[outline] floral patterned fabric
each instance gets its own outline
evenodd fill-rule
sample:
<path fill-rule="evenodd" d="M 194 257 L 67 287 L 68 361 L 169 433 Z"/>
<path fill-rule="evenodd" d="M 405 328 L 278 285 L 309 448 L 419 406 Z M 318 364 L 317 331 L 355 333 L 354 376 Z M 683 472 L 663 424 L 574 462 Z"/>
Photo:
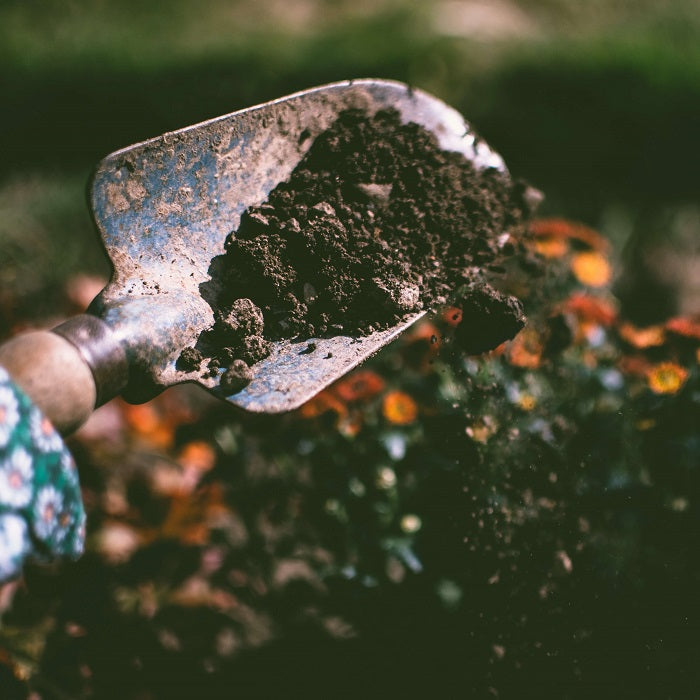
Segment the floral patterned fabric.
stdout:
<path fill-rule="evenodd" d="M 85 518 L 75 463 L 58 433 L 32 402 L 10 379 L 6 371 L 0 366 L 0 582 L 20 576 L 24 560 L 31 559 L 46 562 L 60 556 L 77 557 L 82 553 L 84 544 Z"/>

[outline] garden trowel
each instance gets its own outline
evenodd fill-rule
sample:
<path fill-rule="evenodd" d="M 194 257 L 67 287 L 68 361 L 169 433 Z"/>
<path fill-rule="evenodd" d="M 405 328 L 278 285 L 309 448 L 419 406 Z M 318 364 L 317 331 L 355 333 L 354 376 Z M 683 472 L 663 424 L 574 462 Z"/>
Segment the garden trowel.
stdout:
<path fill-rule="evenodd" d="M 238 227 L 241 215 L 247 208 L 261 204 L 278 184 L 287 180 L 318 134 L 329 128 L 341 112 L 354 107 L 370 115 L 388 107 L 397 110 L 404 122 L 415 122 L 434 135 L 443 149 L 462 153 L 478 167 L 506 170 L 502 159 L 487 146 L 456 111 L 434 97 L 400 83 L 381 80 L 356 80 L 318 87 L 175 131 L 112 153 L 99 164 L 93 176 L 89 196 L 92 215 L 113 266 L 112 280 L 84 313 L 49 331 L 33 332 L 14 338 L 0 348 L 0 362 L 62 432 L 71 432 L 98 406 L 120 393 L 131 402 L 147 401 L 168 386 L 194 381 L 240 408 L 257 413 L 276 413 L 294 409 L 384 346 L 419 318 L 421 313 L 408 316 L 391 328 L 358 338 L 344 337 L 276 341 L 269 357 L 254 365 L 254 379 L 243 390 L 229 396 L 219 385 L 223 369 L 209 377 L 178 369 L 177 360 L 184 347 L 193 346 L 201 333 L 214 325 L 214 311 L 202 295 L 213 259 L 223 254 L 225 238 Z M 314 353 L 305 352 L 311 339 L 317 347 Z"/>

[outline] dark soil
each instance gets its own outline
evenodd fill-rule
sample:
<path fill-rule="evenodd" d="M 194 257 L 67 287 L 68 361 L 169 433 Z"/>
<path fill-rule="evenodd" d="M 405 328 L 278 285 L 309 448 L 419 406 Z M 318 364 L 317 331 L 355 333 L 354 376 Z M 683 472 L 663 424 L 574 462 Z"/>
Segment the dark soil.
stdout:
<path fill-rule="evenodd" d="M 389 327 L 409 314 L 447 302 L 464 284 L 482 291 L 471 294 L 473 318 L 481 307 L 488 320 L 480 341 L 475 335 L 479 326 L 474 319 L 472 347 L 490 349 L 518 331 L 521 311 L 481 282 L 483 272 L 495 267 L 512 246 L 502 246 L 502 234 L 519 234 L 530 214 L 525 185 L 494 169 L 477 169 L 462 154 L 443 151 L 433 136 L 416 123 L 402 124 L 398 112 L 389 109 L 371 117 L 361 111 L 348 110 L 316 140 L 288 180 L 274 188 L 266 202 L 243 213 L 239 228 L 226 240 L 226 253 L 210 271 L 219 291 L 215 304 L 216 326 L 203 334 L 196 347 L 223 365 L 240 358 L 250 365 L 269 355 L 270 341 L 296 337 L 301 339 L 337 335 L 361 336 Z M 192 366 L 192 355 L 183 353 L 177 366 L 184 369 Z"/>

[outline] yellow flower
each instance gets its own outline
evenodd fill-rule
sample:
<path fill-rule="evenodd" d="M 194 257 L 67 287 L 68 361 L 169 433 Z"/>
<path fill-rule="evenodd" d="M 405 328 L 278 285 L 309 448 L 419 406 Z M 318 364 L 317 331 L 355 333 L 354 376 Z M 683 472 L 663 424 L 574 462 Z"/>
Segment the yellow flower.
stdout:
<path fill-rule="evenodd" d="M 537 403 L 535 397 L 530 394 L 522 394 L 519 398 L 517 403 L 520 408 L 525 411 L 530 411 L 534 409 Z"/>
<path fill-rule="evenodd" d="M 648 372 L 647 378 L 650 389 L 655 393 L 660 394 L 672 394 L 677 392 L 683 385 L 687 379 L 688 373 L 684 368 L 673 362 L 664 362 L 652 366 Z"/>
<path fill-rule="evenodd" d="M 414 400 L 406 393 L 399 391 L 391 391 L 384 397 L 382 411 L 385 418 L 390 422 L 397 425 L 405 425 L 411 423 L 416 419 L 418 412 L 418 408 Z"/>
<path fill-rule="evenodd" d="M 583 284 L 593 287 L 602 287 L 610 282 L 612 275 L 612 270 L 610 264 L 607 259 L 602 253 L 595 251 L 579 252 L 571 258 L 571 268 L 576 278 Z"/>

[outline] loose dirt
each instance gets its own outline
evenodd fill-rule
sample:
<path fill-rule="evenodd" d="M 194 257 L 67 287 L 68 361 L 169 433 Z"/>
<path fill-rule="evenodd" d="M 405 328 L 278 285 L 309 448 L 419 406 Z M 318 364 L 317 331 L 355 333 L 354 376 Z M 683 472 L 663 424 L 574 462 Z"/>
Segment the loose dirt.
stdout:
<path fill-rule="evenodd" d="M 271 342 L 289 337 L 302 339 L 338 335 L 362 336 L 394 325 L 406 315 L 444 303 L 469 284 L 471 338 L 479 316 L 488 318 L 482 339 L 471 340 L 472 347 L 488 349 L 517 333 L 523 311 L 481 282 L 483 272 L 497 265 L 513 248 L 502 243 L 509 233 L 517 238 L 530 215 L 525 186 L 495 168 L 478 169 L 460 153 L 443 151 L 433 136 L 416 123 L 402 124 L 396 110 L 382 111 L 371 117 L 359 110 L 348 110 L 325 132 L 318 136 L 289 179 L 276 187 L 265 202 L 244 212 L 238 228 L 227 237 L 225 254 L 210 270 L 220 292 L 214 303 L 215 326 L 201 335 L 196 348 L 183 351 L 177 367 L 191 372 L 204 356 L 211 358 L 210 372 L 239 360 L 251 365 L 269 355 Z M 237 362 L 236 379 L 229 388 L 245 385 Z"/>

